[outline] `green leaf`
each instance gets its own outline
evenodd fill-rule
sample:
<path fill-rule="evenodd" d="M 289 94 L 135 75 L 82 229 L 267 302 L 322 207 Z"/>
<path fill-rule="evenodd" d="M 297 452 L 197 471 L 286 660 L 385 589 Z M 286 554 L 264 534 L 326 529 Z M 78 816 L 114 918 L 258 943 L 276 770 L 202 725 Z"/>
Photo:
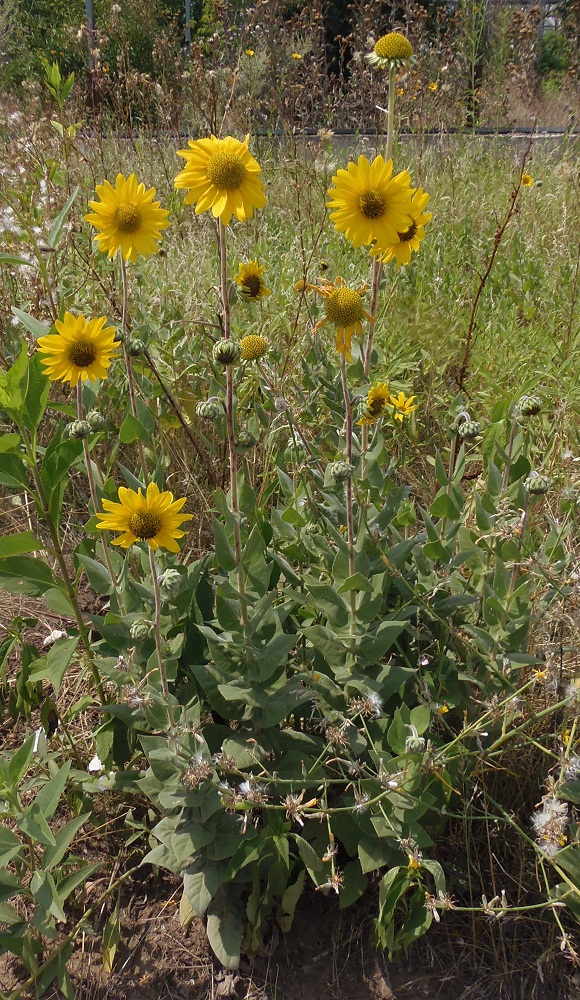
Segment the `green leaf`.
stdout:
<path fill-rule="evenodd" d="M 226 531 L 222 523 L 217 518 L 213 518 L 213 522 L 215 553 L 219 566 L 227 572 L 233 571 L 236 566 L 236 559 L 232 547 L 230 546 Z"/>
<path fill-rule="evenodd" d="M 12 307 L 12 312 L 14 315 L 31 334 L 37 339 L 50 333 L 51 327 L 52 326 L 41 323 L 32 316 L 15 307 Z"/>
<path fill-rule="evenodd" d="M 306 868 L 312 871 L 321 871 L 323 868 L 323 862 L 309 842 L 297 834 L 293 834 L 300 856 Z"/>
<path fill-rule="evenodd" d="M 8 433 L 0 435 L 0 454 L 9 452 L 18 451 L 20 450 L 20 445 L 21 439 L 19 433 Z"/>
<path fill-rule="evenodd" d="M 18 855 L 24 846 L 21 840 L 11 831 L 2 825 L 0 828 L 0 867 L 6 867 L 12 859 Z"/>
<path fill-rule="evenodd" d="M 44 851 L 41 866 L 44 870 L 50 870 L 62 860 L 79 829 L 90 819 L 91 813 L 85 813 L 73 819 L 60 829 L 55 835 L 55 845 L 46 847 Z"/>
<path fill-rule="evenodd" d="M 343 873 L 344 877 L 344 881 L 340 890 L 339 901 L 340 908 L 345 908 L 353 903 L 363 895 L 368 885 L 368 879 L 362 871 L 360 863 L 358 859 L 354 859 L 345 866 Z"/>
<path fill-rule="evenodd" d="M 379 869 L 392 862 L 394 855 L 393 849 L 384 840 L 376 837 L 364 836 L 360 838 L 358 845 L 358 852 L 362 874 Z"/>
<path fill-rule="evenodd" d="M 354 575 L 347 578 L 338 589 L 338 593 L 345 593 L 354 590 L 363 591 L 372 593 L 373 589 L 371 582 L 360 573 L 355 573 Z"/>
<path fill-rule="evenodd" d="M 121 927 L 119 914 L 120 908 L 120 896 L 118 896 L 115 908 L 107 920 L 103 933 L 102 958 L 103 970 L 106 974 L 110 974 L 113 969 L 114 961 L 121 935 Z"/>
<path fill-rule="evenodd" d="M 278 917 L 278 922 L 283 932 L 287 934 L 290 930 L 293 922 L 296 906 L 303 891 L 306 873 L 302 868 L 295 882 L 288 885 L 281 898 L 281 905 L 282 915 Z"/>
<path fill-rule="evenodd" d="M 8 779 L 12 788 L 15 789 L 18 785 L 26 772 L 33 752 L 35 737 L 34 733 L 27 738 L 19 749 L 14 752 L 10 758 L 8 766 Z"/>
<path fill-rule="evenodd" d="M 145 442 L 150 439 L 150 433 L 141 421 L 136 419 L 130 412 L 125 417 L 119 431 L 119 438 L 122 444 L 130 444 L 138 440 Z"/>
<path fill-rule="evenodd" d="M 461 516 L 461 512 L 457 507 L 450 496 L 446 493 L 440 493 L 434 500 L 429 509 L 431 516 L 439 518 L 445 517 L 455 521 L 459 520 Z"/>
<path fill-rule="evenodd" d="M 222 886 L 218 895 L 211 903 L 209 908 L 206 929 L 208 939 L 211 947 L 219 960 L 226 969 L 231 970 L 237 969 L 239 964 L 243 926 L 242 921 L 242 907 L 240 899 L 231 892 L 225 892 Z"/>
<path fill-rule="evenodd" d="M 84 866 L 62 880 L 58 884 L 58 896 L 63 904 L 69 896 L 93 874 L 102 867 L 97 863 Z"/>
<path fill-rule="evenodd" d="M 71 761 L 67 761 L 49 781 L 42 785 L 38 793 L 34 802 L 36 809 L 40 811 L 46 820 L 49 820 L 54 814 L 66 785 L 71 766 Z M 56 846 L 55 840 L 52 846 Z"/>
<path fill-rule="evenodd" d="M 33 803 L 22 816 L 17 819 L 17 826 L 27 835 L 41 844 L 55 846 L 56 842 L 43 814 Z"/>
<path fill-rule="evenodd" d="M 28 490 L 28 485 L 27 470 L 23 460 L 19 455 L 2 453 L 2 448 L 0 448 L 0 485 L 19 491 L 23 490 Z M 12 437 L 12 435 L 7 435 L 7 437 Z"/>
<path fill-rule="evenodd" d="M 4 408 L 10 411 L 17 411 L 21 408 L 26 390 L 28 375 L 28 351 L 26 343 L 22 342 L 19 357 L 7 372 L 0 371 L 0 408 Z"/>
<path fill-rule="evenodd" d="M 222 884 L 227 870 L 225 865 L 218 862 L 207 861 L 203 860 L 185 871 L 183 878 L 184 890 L 191 905 L 198 917 L 202 918 L 206 912 L 208 907 Z"/>
<path fill-rule="evenodd" d="M 37 430 L 44 414 L 48 400 L 50 388 L 50 381 L 43 371 L 39 355 L 36 351 L 29 360 L 28 371 L 28 380 L 22 412 L 24 422 L 29 431 L 34 434 Z"/>
<path fill-rule="evenodd" d="M 49 566 L 40 560 L 25 556 L 0 558 L 0 589 L 15 594 L 26 594 L 30 596 L 42 596 L 47 588 L 56 586 L 57 583 Z"/>
<path fill-rule="evenodd" d="M 19 879 L 10 870 L 0 870 L 0 903 L 3 903 L 15 895 L 24 893 L 24 889 Z M 3 946 L 0 943 L 0 948 Z"/>
<path fill-rule="evenodd" d="M 19 256 L 7 253 L 2 253 L 0 256 L 0 265 L 2 263 L 14 266 L 26 266 L 36 268 L 37 264 Z"/>
<path fill-rule="evenodd" d="M 47 243 L 48 247 L 54 249 L 58 242 L 64 225 L 80 189 L 78 185 L 73 191 L 71 195 L 55 219 L 48 236 Z M 64 98 L 64 88 L 63 90 L 63 100 Z M 70 87 L 68 92 L 70 92 Z M 73 82 L 74 84 L 74 75 Z"/>
<path fill-rule="evenodd" d="M 25 553 L 34 551 L 43 548 L 42 544 L 36 537 L 32 531 L 26 531 L 13 535 L 7 535 L 0 538 L 0 559 Z"/>
<path fill-rule="evenodd" d="M 107 596 L 113 593 L 114 588 L 107 568 L 95 559 L 77 552 L 77 558 L 84 568 L 85 568 L 90 585 L 100 595 Z"/>

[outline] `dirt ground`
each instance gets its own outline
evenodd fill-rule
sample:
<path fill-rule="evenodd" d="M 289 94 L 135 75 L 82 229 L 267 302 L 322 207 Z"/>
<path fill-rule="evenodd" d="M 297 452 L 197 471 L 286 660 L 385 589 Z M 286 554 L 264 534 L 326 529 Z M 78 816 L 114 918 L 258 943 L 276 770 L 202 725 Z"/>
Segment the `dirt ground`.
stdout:
<path fill-rule="evenodd" d="M 226 973 L 211 956 L 202 922 L 196 920 L 186 932 L 180 925 L 178 916 L 180 889 L 179 879 L 157 876 L 147 867 L 128 889 L 121 910 L 121 937 L 112 974 L 104 974 L 101 963 L 102 933 L 80 937 L 69 965 L 76 1000 L 215 1000 L 226 997 L 243 1000 L 455 1000 L 580 1000 L 580 976 L 554 955 L 534 953 L 533 942 L 520 941 L 513 927 L 502 933 L 483 931 L 477 952 L 467 937 L 461 937 L 461 922 L 445 919 L 401 961 L 390 963 L 373 947 L 371 905 L 341 912 L 334 897 L 306 894 L 297 910 L 294 926 L 286 937 L 273 928 L 259 957 L 243 961 L 237 973 Z M 9 995 L 26 978 L 17 958 L 0 957 L 0 990 Z M 52 988 L 45 994 L 46 1000 L 57 1000 L 62 994 Z M 23 1000 L 32 1000 L 36 993 L 23 993 Z"/>

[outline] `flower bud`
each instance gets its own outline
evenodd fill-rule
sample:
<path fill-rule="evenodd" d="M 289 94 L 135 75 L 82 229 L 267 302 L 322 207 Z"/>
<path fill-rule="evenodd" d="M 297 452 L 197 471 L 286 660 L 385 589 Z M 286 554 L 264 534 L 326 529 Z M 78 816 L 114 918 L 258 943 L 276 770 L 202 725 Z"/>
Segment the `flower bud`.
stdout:
<path fill-rule="evenodd" d="M 76 420 L 67 425 L 66 430 L 66 437 L 74 439 L 84 439 L 91 433 L 91 427 L 87 420 Z"/>
<path fill-rule="evenodd" d="M 542 495 L 548 492 L 550 485 L 550 479 L 542 475 L 535 471 L 531 471 L 523 484 L 525 489 L 533 496 Z"/>
<path fill-rule="evenodd" d="M 466 440 L 472 440 L 481 435 L 481 423 L 470 420 L 461 422 L 457 429 L 458 436 Z"/>
<path fill-rule="evenodd" d="M 258 442 L 254 435 L 247 428 L 242 428 L 238 433 L 235 443 L 237 451 L 241 454 L 243 454 L 255 447 Z"/>
<path fill-rule="evenodd" d="M 92 410 L 87 413 L 86 419 L 92 431 L 98 431 L 102 430 L 105 426 L 105 419 L 102 414 L 95 410 Z"/>
<path fill-rule="evenodd" d="M 177 569 L 171 568 L 167 568 L 163 574 L 160 582 L 161 584 L 161 590 L 164 596 L 176 596 L 178 593 L 181 587 L 182 576 Z"/>
<path fill-rule="evenodd" d="M 127 351 L 130 356 L 136 357 L 143 353 L 145 349 L 145 345 L 143 341 L 137 338 L 133 338 L 128 341 L 127 346 Z"/>
<path fill-rule="evenodd" d="M 236 364 L 240 359 L 241 355 L 241 348 L 239 343 L 231 339 L 221 339 L 213 346 L 213 359 L 215 363 L 225 366 Z"/>
<path fill-rule="evenodd" d="M 129 629 L 131 638 L 137 640 L 141 640 L 149 638 L 153 634 L 154 626 L 152 622 L 143 618 L 138 618 L 134 620 Z"/>
<path fill-rule="evenodd" d="M 337 482 L 343 482 L 351 478 L 354 470 L 354 466 L 344 460 L 339 460 L 329 464 L 328 469 L 331 477 Z"/>
<path fill-rule="evenodd" d="M 288 404 L 284 397 L 280 396 L 275 398 L 274 405 L 276 412 L 283 412 L 288 409 Z"/>
<path fill-rule="evenodd" d="M 207 400 L 199 402 L 196 407 L 196 413 L 198 417 L 212 421 L 224 415 L 224 410 L 222 405 L 216 397 L 213 397 Z"/>
<path fill-rule="evenodd" d="M 516 416 L 528 417 L 537 415 L 541 410 L 542 406 L 542 402 L 541 398 L 535 395 L 524 395 L 518 401 L 515 408 Z"/>

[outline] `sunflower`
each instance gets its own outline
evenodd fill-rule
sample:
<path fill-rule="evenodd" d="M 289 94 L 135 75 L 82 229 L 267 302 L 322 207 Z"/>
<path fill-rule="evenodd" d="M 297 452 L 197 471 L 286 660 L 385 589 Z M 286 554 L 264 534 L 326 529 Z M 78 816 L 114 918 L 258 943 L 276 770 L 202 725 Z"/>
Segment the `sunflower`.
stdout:
<path fill-rule="evenodd" d="M 245 299 L 249 301 L 255 301 L 259 299 L 264 298 L 271 294 L 269 289 L 265 285 L 262 278 L 265 268 L 264 266 L 259 266 L 257 261 L 249 261 L 247 264 L 239 263 L 239 272 L 234 278 L 235 283 L 239 286 Z"/>
<path fill-rule="evenodd" d="M 393 164 L 391 159 L 386 162 L 380 154 L 371 162 L 362 154 L 357 163 L 350 162 L 347 170 L 339 169 L 333 180 L 334 187 L 327 192 L 331 199 L 326 206 L 334 210 L 329 215 L 337 231 L 342 231 L 355 248 L 377 241 L 384 245 L 396 242 L 399 232 L 407 229 L 412 221 L 410 175 L 406 170 L 393 177 Z"/>
<path fill-rule="evenodd" d="M 364 426 L 376 422 L 383 413 L 389 402 L 389 392 L 387 383 L 379 383 L 371 387 L 367 395 L 367 400 L 362 411 L 361 419 L 357 421 L 357 425 Z"/>
<path fill-rule="evenodd" d="M 366 58 L 371 65 L 381 68 L 397 68 L 406 67 L 413 54 L 412 45 L 405 36 L 397 32 L 391 32 L 379 38 L 374 46 L 373 51 L 367 54 Z"/>
<path fill-rule="evenodd" d="M 263 356 L 269 348 L 269 343 L 267 339 L 258 335 L 249 335 L 241 339 L 240 343 L 241 351 L 241 361 L 255 360 Z"/>
<path fill-rule="evenodd" d="M 104 530 L 119 531 L 123 533 L 111 543 L 126 548 L 137 542 L 146 541 L 151 549 L 155 550 L 161 547 L 173 552 L 180 551 L 175 539 L 183 537 L 184 533 L 180 528 L 183 522 L 191 520 L 193 515 L 179 513 L 187 498 L 174 501 L 172 493 L 168 491 L 160 492 L 155 483 L 149 483 L 145 496 L 140 488 L 138 492 L 120 486 L 118 490 L 119 504 L 105 499 L 101 502 L 107 513 L 101 513 L 97 528 Z"/>
<path fill-rule="evenodd" d="M 178 155 L 186 160 L 186 167 L 176 176 L 175 188 L 188 190 L 184 202 L 195 205 L 196 215 L 211 210 L 215 218 L 220 218 L 225 226 L 229 225 L 232 214 L 240 221 L 245 221 L 252 216 L 254 208 L 264 208 L 266 201 L 263 183 L 260 178 L 261 168 L 248 149 L 249 134 L 243 143 L 232 137 L 221 139 L 213 136 L 189 142 L 189 150 L 178 150 Z"/>
<path fill-rule="evenodd" d="M 418 404 L 412 405 L 416 396 L 405 397 L 405 395 L 402 391 L 396 396 L 390 395 L 390 402 L 393 408 L 393 413 L 394 419 L 402 422 L 404 418 L 410 416 L 410 414 L 418 408 Z"/>
<path fill-rule="evenodd" d="M 521 178 L 521 185 L 527 188 L 531 187 L 533 183 L 533 179 L 531 175 L 527 173 L 522 173 Z"/>
<path fill-rule="evenodd" d="M 41 358 L 41 363 L 45 366 L 44 373 L 50 380 L 69 382 L 71 387 L 75 386 L 79 381 L 88 379 L 93 382 L 106 377 L 112 356 L 121 343 L 115 340 L 115 327 L 105 326 L 108 318 L 104 317 L 87 320 L 82 315 L 76 316 L 66 311 L 62 321 L 58 320 L 54 324 L 58 333 L 40 337 L 37 342 L 41 352 L 48 356 Z"/>
<path fill-rule="evenodd" d="M 375 319 L 363 309 L 362 295 L 367 287 L 363 284 L 359 290 L 348 288 L 342 277 L 337 277 L 334 284 L 323 279 L 321 285 L 309 285 L 308 287 L 323 296 L 326 301 L 326 314 L 323 320 L 319 321 L 314 328 L 315 333 L 329 321 L 337 327 L 336 346 L 336 351 L 342 354 L 349 363 L 353 361 L 351 346 L 353 333 L 360 337 L 362 333 L 361 319 L 365 318 L 372 324 Z"/>
<path fill-rule="evenodd" d="M 396 241 L 384 245 L 380 240 L 371 248 L 370 253 L 375 256 L 379 256 L 384 264 L 396 258 L 396 266 L 398 270 L 402 264 L 408 264 L 411 260 L 412 252 L 418 250 L 425 235 L 425 227 L 432 217 L 432 213 L 424 211 L 430 196 L 424 192 L 420 187 L 413 191 L 411 202 L 411 224 L 405 229 L 398 232 Z"/>
<path fill-rule="evenodd" d="M 157 253 L 162 230 L 169 226 L 167 219 L 169 212 L 161 208 L 159 201 L 153 201 L 156 192 L 155 188 L 145 189 L 145 185 L 139 182 L 133 173 L 127 178 L 118 173 L 114 189 L 108 181 L 96 186 L 96 191 L 101 201 L 90 201 L 89 205 L 94 211 L 83 218 L 99 231 L 95 238 L 100 250 L 107 252 L 111 259 L 119 248 L 125 260 L 135 262 L 138 254 L 145 256 Z"/>

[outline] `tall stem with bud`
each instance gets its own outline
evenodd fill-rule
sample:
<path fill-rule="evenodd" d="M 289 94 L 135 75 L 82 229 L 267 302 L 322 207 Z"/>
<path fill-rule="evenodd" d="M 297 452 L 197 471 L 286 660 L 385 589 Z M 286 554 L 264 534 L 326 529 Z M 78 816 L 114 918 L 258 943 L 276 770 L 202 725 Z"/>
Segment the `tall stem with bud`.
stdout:
<path fill-rule="evenodd" d="M 234 516 L 233 535 L 241 619 L 242 624 L 245 628 L 248 622 L 246 592 L 239 519 L 239 509 L 237 479 L 237 453 L 235 437 L 233 379 L 232 364 L 227 364 L 225 368 L 226 378 L 226 416 L 229 457 L 230 487 L 230 509 Z M 231 339 L 231 316 L 230 297 L 227 276 L 227 256 L 226 229 L 220 217 L 219 226 L 220 286 L 222 302 L 223 335 L 225 339 Z"/>

